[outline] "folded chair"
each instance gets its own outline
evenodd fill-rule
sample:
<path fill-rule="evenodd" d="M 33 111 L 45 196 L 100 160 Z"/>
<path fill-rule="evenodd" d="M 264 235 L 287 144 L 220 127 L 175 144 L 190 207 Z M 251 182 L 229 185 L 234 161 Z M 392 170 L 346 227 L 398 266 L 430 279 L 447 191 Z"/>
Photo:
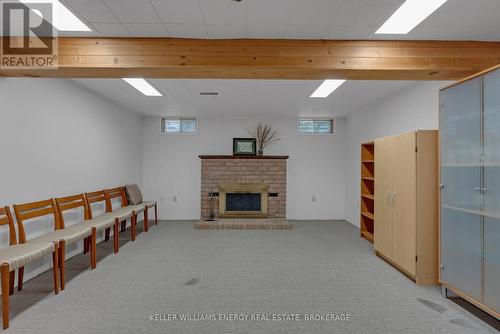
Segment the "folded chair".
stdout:
<path fill-rule="evenodd" d="M 8 225 L 9 229 L 9 246 L 0 250 L 1 291 L 2 299 L 3 330 L 9 327 L 9 295 L 14 293 L 14 286 L 15 270 L 22 268 L 26 265 L 41 259 L 46 256 L 52 254 L 53 268 L 53 273 L 54 291 L 57 295 L 59 291 L 58 278 L 58 266 L 59 262 L 58 255 L 58 247 L 56 243 L 50 242 L 24 243 L 18 244 L 13 220 L 9 207 L 0 208 L 0 226 Z M 22 282 L 22 278 L 19 280 Z"/>
<path fill-rule="evenodd" d="M 101 233 L 102 231 L 106 231 L 106 236 L 105 240 L 108 241 L 109 239 L 109 231 L 112 226 L 114 229 L 113 240 L 114 238 L 114 254 L 118 253 L 119 249 L 118 228 L 118 223 L 116 217 L 108 213 L 107 212 L 103 214 L 98 216 L 93 214 L 92 208 L 93 204 L 103 202 L 105 205 L 105 210 L 108 211 L 108 202 L 105 190 L 100 191 L 85 193 L 85 199 L 87 203 L 87 216 L 89 220 L 83 224 L 93 227 L 95 227 L 97 232 Z M 88 249 L 88 246 L 84 247 Z"/>
<path fill-rule="evenodd" d="M 126 194 L 127 205 L 137 206 L 135 207 L 139 208 L 143 205 L 145 209 L 145 213 L 144 220 L 147 227 L 148 225 L 148 210 L 154 207 L 155 217 L 155 225 L 158 225 L 157 212 L 157 201 L 143 201 L 142 193 L 139 188 L 135 183 L 131 185 L 127 185 L 124 187 Z M 143 210 L 137 209 L 135 211 L 141 211 Z"/>
<path fill-rule="evenodd" d="M 65 228 L 63 221 L 61 224 L 59 215 L 56 208 L 56 203 L 54 199 L 18 205 L 13 205 L 19 230 L 19 237 L 21 243 L 53 242 L 58 244 L 59 248 L 61 290 L 65 289 L 65 249 L 66 245 L 74 244 L 80 240 L 83 240 L 92 235 L 92 230 L 88 225 L 78 224 Z M 26 220 L 50 215 L 53 216 L 54 226 L 54 231 L 26 241 L 25 230 L 23 224 Z M 18 270 L 18 289 L 22 290 L 22 283 L 24 272 L 24 265 Z"/>
<path fill-rule="evenodd" d="M 59 218 L 59 223 L 61 228 L 65 228 L 64 216 L 64 212 L 68 210 L 73 210 L 77 208 L 83 208 L 83 221 L 82 226 L 88 225 L 88 216 L 87 203 L 83 194 L 76 195 L 58 198 L 55 199 L 57 207 Z M 84 255 L 90 250 L 90 264 L 92 269 L 96 269 L 96 229 L 94 226 L 90 225 L 87 227 L 91 228 L 92 234 L 84 239 Z M 62 275 L 64 275 L 64 271 L 65 270 L 61 269 Z M 62 277 L 60 281 L 65 281 Z"/>

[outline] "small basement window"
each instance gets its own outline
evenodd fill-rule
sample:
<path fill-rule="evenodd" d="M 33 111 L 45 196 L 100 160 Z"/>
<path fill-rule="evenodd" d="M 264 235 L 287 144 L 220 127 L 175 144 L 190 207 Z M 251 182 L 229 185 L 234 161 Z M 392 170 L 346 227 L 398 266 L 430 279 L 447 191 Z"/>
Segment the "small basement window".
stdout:
<path fill-rule="evenodd" d="M 335 119 L 300 119 L 298 122 L 298 128 L 299 134 L 310 135 L 334 134 L 335 126 Z"/>
<path fill-rule="evenodd" d="M 168 118 L 163 118 L 161 123 L 162 127 L 162 133 L 173 134 L 193 134 L 198 132 L 197 118 L 184 118 L 166 117 Z"/>

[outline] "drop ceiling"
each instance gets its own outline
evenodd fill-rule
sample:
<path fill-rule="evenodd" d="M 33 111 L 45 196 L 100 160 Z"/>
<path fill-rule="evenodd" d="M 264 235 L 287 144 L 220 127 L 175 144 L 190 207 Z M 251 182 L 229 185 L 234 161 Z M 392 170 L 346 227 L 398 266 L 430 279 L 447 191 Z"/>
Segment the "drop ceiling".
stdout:
<path fill-rule="evenodd" d="M 450 0 L 407 35 L 375 35 L 374 33 L 405 0 L 244 0 L 240 2 L 227 0 L 60 0 L 94 30 L 90 33 L 60 33 L 67 36 L 171 37 L 188 38 L 275 38 L 298 39 L 389 39 L 454 40 L 500 40 L 500 0 Z"/>
<path fill-rule="evenodd" d="M 74 83 L 106 98 L 119 106 L 137 113 L 149 116 L 166 116 L 164 115 L 233 118 L 257 118 L 323 117 L 327 116 L 342 117 L 376 103 L 392 94 L 417 83 L 412 81 L 349 81 L 342 85 L 327 98 L 315 99 L 310 97 L 311 93 L 323 82 L 315 80 L 259 80 L 197 79 L 161 79 L 148 81 L 164 95 L 163 97 L 146 97 L 122 80 L 118 79 L 71 79 Z M 199 95 L 203 92 L 217 92 L 219 95 Z"/>

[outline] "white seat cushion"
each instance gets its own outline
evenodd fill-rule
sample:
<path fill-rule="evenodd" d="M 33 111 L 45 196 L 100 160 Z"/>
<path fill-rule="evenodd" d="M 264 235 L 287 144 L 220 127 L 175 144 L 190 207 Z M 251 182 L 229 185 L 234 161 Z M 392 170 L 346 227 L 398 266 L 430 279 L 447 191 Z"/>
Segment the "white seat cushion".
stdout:
<path fill-rule="evenodd" d="M 133 211 L 130 206 L 126 206 L 128 207 L 122 207 L 113 211 L 107 214 L 109 215 L 120 219 L 120 221 L 125 220 L 131 217 L 132 217 Z"/>
<path fill-rule="evenodd" d="M 155 201 L 149 201 L 141 203 L 145 205 L 149 208 L 153 207 L 158 203 Z"/>
<path fill-rule="evenodd" d="M 141 204 L 127 206 L 127 208 L 129 208 L 136 213 L 139 213 L 144 211 L 146 206 L 144 203 L 139 203 Z"/>
<path fill-rule="evenodd" d="M 115 218 L 113 215 L 105 214 L 104 214 L 93 219 L 84 221 L 82 224 L 91 227 L 95 227 L 97 231 L 101 231 L 107 228 L 109 228 L 113 226 L 115 222 Z"/>
<path fill-rule="evenodd" d="M 30 263 L 40 259 L 54 252 L 55 250 L 55 246 L 53 242 L 31 242 L 29 243 L 15 245 L 0 249 L 0 263 L 7 263 L 9 266 L 9 270 L 11 271 L 24 266 Z"/>
<path fill-rule="evenodd" d="M 90 226 L 82 224 L 77 224 L 66 228 L 54 231 L 35 238 L 28 241 L 29 243 L 36 242 L 58 242 L 63 239 L 67 245 L 76 242 L 85 238 L 92 234 L 92 230 Z"/>

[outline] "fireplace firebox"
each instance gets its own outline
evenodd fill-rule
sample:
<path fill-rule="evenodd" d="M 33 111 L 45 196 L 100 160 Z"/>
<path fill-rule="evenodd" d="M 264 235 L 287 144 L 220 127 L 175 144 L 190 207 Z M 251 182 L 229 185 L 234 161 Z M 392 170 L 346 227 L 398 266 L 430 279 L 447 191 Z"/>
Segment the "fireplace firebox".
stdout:
<path fill-rule="evenodd" d="M 219 216 L 225 218 L 231 217 L 250 218 L 263 218 L 267 217 L 268 211 L 268 186 L 263 184 L 241 183 L 236 183 L 234 184 L 223 184 L 219 185 Z"/>

